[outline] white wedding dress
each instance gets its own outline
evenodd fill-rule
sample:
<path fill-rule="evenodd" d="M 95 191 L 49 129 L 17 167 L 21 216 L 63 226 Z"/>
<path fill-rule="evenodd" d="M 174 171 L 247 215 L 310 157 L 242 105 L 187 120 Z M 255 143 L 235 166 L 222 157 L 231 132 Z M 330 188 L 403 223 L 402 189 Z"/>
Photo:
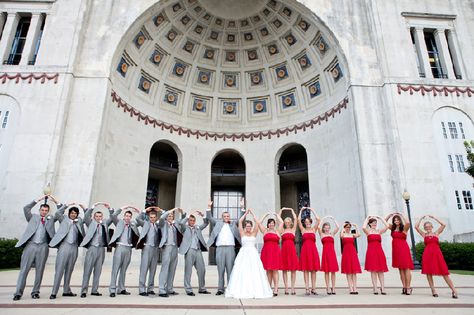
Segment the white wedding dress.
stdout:
<path fill-rule="evenodd" d="M 241 238 L 242 246 L 235 260 L 229 282 L 225 292 L 225 296 L 238 299 L 265 298 L 269 298 L 273 296 L 273 293 L 268 282 L 268 280 L 259 255 L 255 245 L 256 241 L 256 238 L 252 236 L 244 236 Z"/>

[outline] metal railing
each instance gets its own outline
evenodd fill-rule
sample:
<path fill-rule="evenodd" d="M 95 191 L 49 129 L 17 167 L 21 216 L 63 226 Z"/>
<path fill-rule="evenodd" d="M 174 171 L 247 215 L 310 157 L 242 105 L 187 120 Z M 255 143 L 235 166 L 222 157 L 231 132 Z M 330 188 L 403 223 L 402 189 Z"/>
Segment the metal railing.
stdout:
<path fill-rule="evenodd" d="M 179 169 L 179 165 L 178 161 L 174 160 L 159 158 L 160 159 L 155 159 L 150 161 L 150 167 L 152 168 L 156 168 L 164 170 L 172 171 L 176 171 L 176 173 Z"/>
<path fill-rule="evenodd" d="M 278 166 L 278 173 L 280 174 L 296 172 L 303 172 L 308 170 L 307 165 L 307 161 L 305 160 L 296 160 L 298 161 L 294 161 L 279 163 Z"/>
<path fill-rule="evenodd" d="M 233 176 L 237 177 L 241 176 L 245 176 L 245 169 L 239 168 L 226 168 L 216 167 L 212 167 L 211 171 L 211 175 L 214 176 Z"/>

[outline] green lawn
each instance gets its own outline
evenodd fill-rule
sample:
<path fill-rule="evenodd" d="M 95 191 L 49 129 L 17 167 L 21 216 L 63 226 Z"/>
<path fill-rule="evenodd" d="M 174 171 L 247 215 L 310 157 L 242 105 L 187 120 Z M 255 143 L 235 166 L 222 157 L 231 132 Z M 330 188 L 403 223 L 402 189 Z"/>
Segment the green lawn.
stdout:
<path fill-rule="evenodd" d="M 474 271 L 462 270 L 450 270 L 449 269 L 450 273 L 454 274 L 467 275 L 474 275 Z"/>

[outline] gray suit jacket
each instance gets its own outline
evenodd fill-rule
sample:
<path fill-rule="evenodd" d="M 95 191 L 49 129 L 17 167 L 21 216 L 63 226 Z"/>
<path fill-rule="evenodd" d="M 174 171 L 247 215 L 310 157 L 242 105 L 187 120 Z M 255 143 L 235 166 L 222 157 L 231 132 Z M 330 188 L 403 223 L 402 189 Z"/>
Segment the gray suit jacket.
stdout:
<path fill-rule="evenodd" d="M 114 231 L 113 235 L 109 243 L 110 247 L 116 247 L 116 243 L 119 241 L 120 237 L 124 231 L 125 227 L 125 222 L 123 219 L 121 220 L 118 219 L 118 215 L 121 213 L 122 209 L 117 209 L 111 216 L 112 220 L 116 227 Z M 132 247 L 135 247 L 138 241 L 139 235 L 140 234 L 135 222 L 130 222 L 130 226 L 132 230 Z"/>
<path fill-rule="evenodd" d="M 50 247 L 57 248 L 59 247 L 61 243 L 66 237 L 70 229 L 69 220 L 68 214 L 63 214 L 67 206 L 62 206 L 55 214 L 55 219 L 60 221 L 60 225 L 57 232 L 52 239 L 49 244 Z M 83 220 L 78 215 L 77 221 L 73 223 L 77 228 L 78 230 L 78 241 L 77 246 L 81 243 L 85 234 L 83 226 Z"/>
<path fill-rule="evenodd" d="M 93 238 L 95 233 L 97 230 L 97 226 L 96 221 L 92 219 L 93 208 L 88 208 L 85 213 L 84 218 L 84 223 L 88 228 L 85 236 L 83 240 L 80 245 L 80 246 L 88 248 Z M 100 226 L 103 230 L 103 242 L 107 247 L 110 240 L 108 228 L 112 222 L 112 218 L 111 217 L 114 211 L 113 209 L 109 209 L 110 213 L 109 218 L 105 222 L 103 221 Z"/>
<path fill-rule="evenodd" d="M 28 242 L 34 235 L 37 229 L 39 224 L 41 224 L 41 216 L 38 214 L 32 214 L 31 212 L 32 208 L 37 204 L 36 200 L 31 202 L 24 207 L 24 213 L 25 217 L 28 222 L 28 224 L 22 236 L 14 247 L 24 247 Z M 53 216 L 47 215 L 45 218 L 45 225 L 48 244 L 55 234 L 55 230 L 54 226 L 55 220 Z M 57 206 L 61 208 L 66 206 L 65 205 L 59 204 Z"/>
<path fill-rule="evenodd" d="M 169 211 L 165 211 L 161 216 L 159 221 L 159 225 L 161 233 L 161 239 L 160 243 L 159 248 L 161 248 L 166 244 L 167 240 L 169 225 L 166 219 L 169 213 Z M 180 223 L 175 220 L 173 224 L 175 226 L 177 233 L 177 242 L 176 246 L 179 247 L 181 243 L 183 237 L 181 232 L 180 229 Z"/>
<path fill-rule="evenodd" d="M 185 216 L 180 222 L 181 230 L 184 231 L 183 239 L 179 248 L 178 253 L 184 255 L 189 251 L 191 245 L 192 239 L 192 231 L 190 227 L 187 223 L 189 218 Z M 200 247 L 201 251 L 208 251 L 207 246 L 202 234 L 202 230 L 208 226 L 209 222 L 207 218 L 204 218 L 203 224 L 199 225 L 195 225 L 197 237 L 198 237 Z"/>
<path fill-rule="evenodd" d="M 216 247 L 215 242 L 216 244 L 217 237 L 221 230 L 224 224 L 223 220 L 218 220 L 213 217 L 211 213 L 211 211 L 206 211 L 206 216 L 210 223 L 214 226 L 211 233 L 209 238 L 207 244 L 210 247 Z M 235 220 L 230 222 L 230 228 L 234 236 L 235 240 L 235 244 L 238 248 L 239 247 L 241 246 L 241 240 L 240 233 L 238 227 L 238 220 Z"/>
<path fill-rule="evenodd" d="M 137 249 L 143 249 L 144 245 L 146 241 L 146 236 L 148 233 L 151 226 L 151 222 L 146 220 L 146 216 L 147 216 L 145 212 L 142 212 L 136 219 L 137 225 L 142 227 L 140 234 L 139 239 L 136 246 Z M 160 243 L 161 239 L 161 229 L 158 229 L 156 235 L 155 243 L 157 247 Z M 158 225 L 158 221 L 156 224 Z"/>

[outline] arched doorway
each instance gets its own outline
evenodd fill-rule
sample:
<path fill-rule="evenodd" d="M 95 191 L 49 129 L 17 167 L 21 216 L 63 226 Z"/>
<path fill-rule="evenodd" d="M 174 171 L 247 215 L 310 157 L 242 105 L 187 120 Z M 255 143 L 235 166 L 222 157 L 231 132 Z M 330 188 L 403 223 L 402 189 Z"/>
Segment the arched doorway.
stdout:
<path fill-rule="evenodd" d="M 301 145 L 297 144 L 293 144 L 286 147 L 281 154 L 277 164 L 280 184 L 280 207 L 289 207 L 294 209 L 297 215 L 302 207 L 310 206 L 307 158 L 306 149 Z M 301 214 L 303 219 L 310 215 L 310 211 L 305 211 Z M 301 240 L 298 234 L 296 239 L 297 245 L 300 245 Z M 287 211 L 283 213 L 284 217 L 291 215 Z M 298 250 L 301 246 L 297 246 Z"/>
<path fill-rule="evenodd" d="M 150 150 L 149 171 L 145 205 L 145 207 L 154 206 L 159 206 L 163 209 L 170 209 L 175 207 L 177 185 L 177 181 L 179 170 L 179 164 L 178 155 L 175 149 L 170 144 L 160 141 L 154 144 Z"/>
<path fill-rule="evenodd" d="M 220 218 L 223 212 L 229 212 L 232 220 L 238 219 L 240 215 L 240 199 L 245 196 L 245 162 L 241 155 L 236 151 L 232 150 L 225 150 L 218 153 L 213 159 L 211 167 L 211 194 L 213 202 L 212 215 L 216 218 Z M 215 264 L 215 249 L 210 247 L 209 254 L 209 264 Z"/>

